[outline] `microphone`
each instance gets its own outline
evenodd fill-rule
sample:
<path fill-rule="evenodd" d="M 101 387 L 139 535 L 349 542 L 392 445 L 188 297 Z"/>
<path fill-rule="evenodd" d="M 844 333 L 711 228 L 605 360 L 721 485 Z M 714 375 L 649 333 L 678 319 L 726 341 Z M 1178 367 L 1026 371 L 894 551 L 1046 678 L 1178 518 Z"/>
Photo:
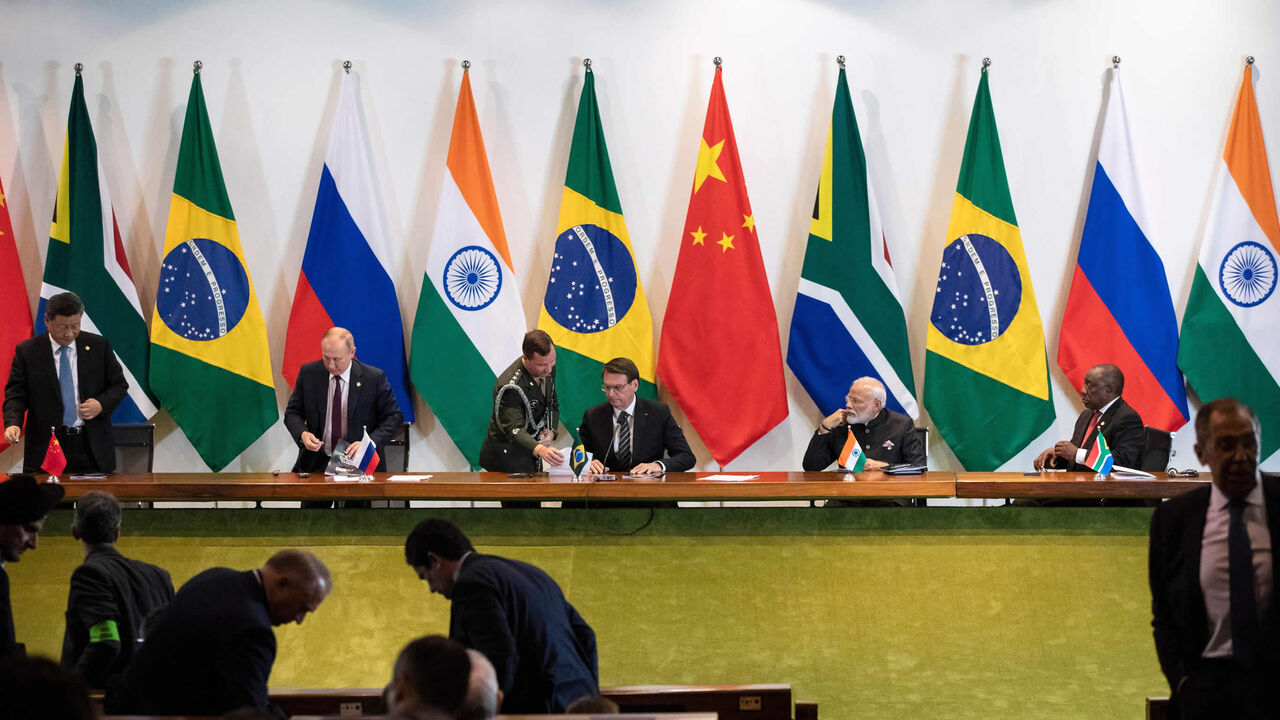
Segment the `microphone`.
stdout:
<path fill-rule="evenodd" d="M 616 451 L 616 446 L 618 441 L 620 425 L 615 419 L 613 426 L 612 438 L 602 463 L 607 467 L 607 461 L 610 454 L 612 453 L 616 459 L 617 456 Z"/>

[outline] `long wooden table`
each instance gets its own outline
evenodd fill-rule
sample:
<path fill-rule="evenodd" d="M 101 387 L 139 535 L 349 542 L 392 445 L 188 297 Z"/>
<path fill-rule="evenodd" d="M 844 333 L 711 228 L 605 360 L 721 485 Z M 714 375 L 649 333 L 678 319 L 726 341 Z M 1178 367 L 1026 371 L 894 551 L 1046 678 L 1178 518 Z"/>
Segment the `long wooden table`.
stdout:
<path fill-rule="evenodd" d="M 316 474 L 304 478 L 292 473 L 162 473 L 112 476 L 104 479 L 62 479 L 69 501 L 95 490 L 107 490 L 123 501 L 295 500 L 578 500 L 682 500 L 691 501 L 855 499 L 892 498 L 1169 498 L 1208 483 L 1208 475 L 1190 479 L 1167 479 L 1162 473 L 1152 480 L 1094 480 L 1090 473 L 1047 473 L 1036 476 L 1019 473 L 958 473 L 934 471 L 914 476 L 889 476 L 877 471 L 858 473 L 769 471 L 734 473 L 671 473 L 659 478 L 628 478 L 616 475 L 590 482 L 569 481 L 546 475 L 520 479 L 502 473 L 438 472 L 418 481 L 391 481 L 386 473 L 375 474 L 370 481 L 339 481 Z M 708 479 L 713 475 L 755 475 L 752 479 L 733 480 Z"/>

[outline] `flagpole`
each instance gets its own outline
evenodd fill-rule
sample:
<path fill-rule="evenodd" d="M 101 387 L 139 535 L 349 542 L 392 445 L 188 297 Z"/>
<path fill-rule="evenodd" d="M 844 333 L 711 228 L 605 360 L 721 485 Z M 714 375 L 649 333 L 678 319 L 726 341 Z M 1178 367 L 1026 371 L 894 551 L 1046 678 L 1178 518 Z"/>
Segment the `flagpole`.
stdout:
<path fill-rule="evenodd" d="M 982 65 L 982 73 L 986 73 L 988 68 L 991 64 L 991 59 L 988 57 L 983 58 Z"/>
<path fill-rule="evenodd" d="M 584 58 L 583 63 L 587 73 L 592 73 L 592 62 L 590 58 Z"/>
<path fill-rule="evenodd" d="M 838 65 L 842 70 L 845 69 L 846 59 L 844 55 L 839 55 L 836 59 Z"/>
<path fill-rule="evenodd" d="M 82 63 L 77 62 L 74 66 L 74 70 L 77 77 L 81 76 L 82 71 L 84 67 Z"/>
<path fill-rule="evenodd" d="M 343 69 L 345 74 L 349 74 L 353 63 L 349 60 L 344 60 L 342 64 Z"/>
<path fill-rule="evenodd" d="M 193 74 L 200 74 L 203 64 L 201 60 L 197 60 L 193 62 Z"/>
<path fill-rule="evenodd" d="M 1121 60 L 1120 56 L 1116 55 L 1112 57 L 1112 62 L 1113 70 L 1118 70 Z"/>

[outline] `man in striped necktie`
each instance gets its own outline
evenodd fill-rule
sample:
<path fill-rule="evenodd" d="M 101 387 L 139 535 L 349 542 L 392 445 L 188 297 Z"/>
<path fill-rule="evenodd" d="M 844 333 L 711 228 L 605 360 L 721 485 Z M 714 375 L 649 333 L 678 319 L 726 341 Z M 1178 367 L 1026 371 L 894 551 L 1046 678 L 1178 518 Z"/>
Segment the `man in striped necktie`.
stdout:
<path fill-rule="evenodd" d="M 1144 424 L 1137 411 L 1127 404 L 1121 396 L 1124 386 L 1124 376 L 1119 367 L 1111 364 L 1101 364 L 1093 367 L 1086 373 L 1081 399 L 1085 409 L 1078 418 L 1071 440 L 1059 442 L 1039 455 L 1033 463 L 1036 470 L 1048 468 L 1072 470 L 1082 472 L 1092 470 L 1083 464 L 1089 450 L 1094 446 L 1099 432 L 1103 435 L 1117 465 L 1137 469 L 1141 462 L 1144 445 Z"/>

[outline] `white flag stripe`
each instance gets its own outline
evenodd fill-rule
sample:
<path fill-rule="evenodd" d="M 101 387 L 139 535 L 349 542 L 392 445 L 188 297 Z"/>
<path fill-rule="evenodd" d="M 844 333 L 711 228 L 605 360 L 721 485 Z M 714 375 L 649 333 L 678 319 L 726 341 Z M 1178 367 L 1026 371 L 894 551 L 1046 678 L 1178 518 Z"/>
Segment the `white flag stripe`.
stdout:
<path fill-rule="evenodd" d="M 798 292 L 826 304 L 831 307 L 857 345 L 866 355 L 884 383 L 887 391 L 896 398 L 910 417 L 918 418 L 919 410 L 914 396 L 862 325 L 843 297 L 833 289 L 820 285 L 801 277 Z"/>
<path fill-rule="evenodd" d="M 1129 124 L 1118 72 L 1113 69 L 1113 79 L 1110 96 L 1107 101 L 1107 107 L 1097 161 L 1105 170 L 1107 176 L 1131 216 L 1149 242 L 1153 236 L 1146 218 L 1146 210 L 1138 180 L 1138 173 L 1133 152 L 1134 140 Z"/>
<path fill-rule="evenodd" d="M 483 357 L 495 375 L 504 370 L 521 351 L 520 344 L 527 327 L 516 279 L 499 254 L 467 204 L 451 173 L 446 171 L 442 185 L 440 205 L 426 268 L 426 276 L 463 331 Z M 501 274 L 500 289 L 490 305 L 478 310 L 464 310 L 451 303 L 443 285 L 445 266 L 456 251 L 470 245 L 479 246 L 492 253 L 497 260 L 496 265 Z"/>
<path fill-rule="evenodd" d="M 901 300 L 893 268 L 885 256 L 886 239 L 873 187 L 869 176 L 866 180 L 870 226 L 871 258 L 872 265 L 895 299 L 901 304 Z"/>
<path fill-rule="evenodd" d="M 380 205 L 376 200 L 380 196 L 377 179 L 370 161 L 372 154 L 364 124 L 357 88 L 357 81 L 352 74 L 346 73 L 343 78 L 330 141 L 325 158 L 325 165 L 333 177 L 338 193 L 359 230 L 384 269 L 390 272 L 392 254 Z M 358 147 L 362 142 L 366 147 Z"/>
<path fill-rule="evenodd" d="M 141 318 L 145 319 L 135 285 L 118 261 L 115 250 L 115 219 L 106 179 L 101 163 L 96 162 L 100 192 L 100 198 L 103 227 L 102 231 L 103 243 L 102 247 L 104 267 L 122 294 Z"/>

